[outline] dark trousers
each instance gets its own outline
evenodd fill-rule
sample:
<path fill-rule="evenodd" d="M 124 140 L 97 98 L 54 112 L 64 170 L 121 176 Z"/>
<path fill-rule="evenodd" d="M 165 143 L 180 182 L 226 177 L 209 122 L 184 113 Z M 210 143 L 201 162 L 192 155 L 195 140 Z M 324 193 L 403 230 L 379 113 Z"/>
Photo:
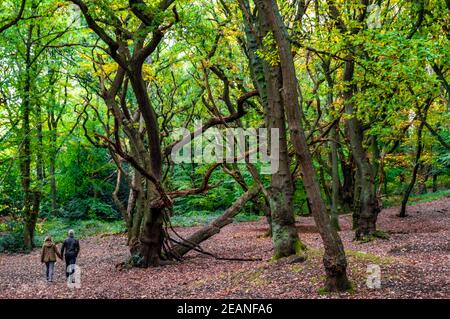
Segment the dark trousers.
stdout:
<path fill-rule="evenodd" d="M 73 254 L 65 254 L 66 270 L 66 278 L 67 278 L 75 272 L 75 270 L 74 266 L 71 267 L 71 272 L 68 271 L 70 265 L 74 265 L 76 264 L 76 258 L 77 256 Z"/>

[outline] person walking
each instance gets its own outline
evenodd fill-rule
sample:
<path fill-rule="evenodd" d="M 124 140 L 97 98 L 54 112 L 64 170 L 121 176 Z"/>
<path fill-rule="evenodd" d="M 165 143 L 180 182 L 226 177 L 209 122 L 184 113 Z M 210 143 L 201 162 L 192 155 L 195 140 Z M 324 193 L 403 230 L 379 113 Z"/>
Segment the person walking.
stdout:
<path fill-rule="evenodd" d="M 75 239 L 74 231 L 69 229 L 68 233 L 68 237 L 64 241 L 62 245 L 60 255 L 65 257 L 66 267 L 66 278 L 68 278 L 75 272 L 75 268 L 76 260 L 80 251 L 79 241 Z M 74 282 L 74 278 L 72 278 L 72 282 Z"/>
<path fill-rule="evenodd" d="M 46 236 L 42 249 L 41 254 L 41 262 L 46 264 L 46 278 L 48 282 L 53 282 L 54 271 L 55 267 L 54 266 L 56 262 L 58 256 L 61 260 L 62 259 L 62 255 L 58 252 L 57 246 L 55 244 L 52 240 L 51 236 Z"/>

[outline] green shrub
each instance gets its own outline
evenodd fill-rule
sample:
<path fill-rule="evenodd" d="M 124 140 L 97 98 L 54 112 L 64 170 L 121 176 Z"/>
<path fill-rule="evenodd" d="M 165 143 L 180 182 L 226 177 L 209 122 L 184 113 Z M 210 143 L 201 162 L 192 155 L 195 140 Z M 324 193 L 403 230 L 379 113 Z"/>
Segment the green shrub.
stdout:
<path fill-rule="evenodd" d="M 87 214 L 88 210 L 85 200 L 79 199 L 80 198 L 76 198 L 71 200 L 65 205 L 63 212 L 62 217 L 66 218 L 70 220 L 76 220 L 83 219 L 87 218 Z"/>
<path fill-rule="evenodd" d="M 86 200 L 86 205 L 88 209 L 88 215 L 90 219 L 95 219 L 112 220 L 116 220 L 121 218 L 121 217 L 120 213 L 108 204 L 103 202 L 98 199 L 94 198 L 90 198 Z"/>
<path fill-rule="evenodd" d="M 64 208 L 63 212 L 62 217 L 72 220 L 96 219 L 109 220 L 116 220 L 121 218 L 120 213 L 114 209 L 111 205 L 107 204 L 96 198 L 78 199 L 72 199 Z"/>
<path fill-rule="evenodd" d="M 22 234 L 18 233 L 14 233 L 12 234 L 8 234 L 0 236 L 0 253 L 4 253 L 6 251 L 12 252 L 16 252 L 24 249 Z"/>
<path fill-rule="evenodd" d="M 0 224 L 0 253 L 7 251 L 12 252 L 16 252 L 24 249 L 23 240 L 23 226 L 20 222 L 14 221 L 8 221 L 8 222 Z"/>

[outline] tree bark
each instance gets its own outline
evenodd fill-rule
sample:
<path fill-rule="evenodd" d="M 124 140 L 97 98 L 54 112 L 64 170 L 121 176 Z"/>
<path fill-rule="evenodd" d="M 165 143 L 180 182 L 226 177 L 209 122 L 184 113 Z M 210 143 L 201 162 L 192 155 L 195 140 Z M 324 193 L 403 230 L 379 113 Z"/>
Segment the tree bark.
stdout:
<path fill-rule="evenodd" d="M 50 79 L 51 83 L 48 83 L 51 85 L 50 94 L 50 109 L 48 112 L 48 127 L 50 135 L 49 164 L 50 192 L 52 214 L 56 213 L 57 207 L 57 198 L 56 171 L 57 139 L 57 132 L 58 120 L 55 114 L 56 103 L 55 98 L 55 91 L 54 84 L 56 79 L 55 74 L 56 73 L 54 69 L 50 69 L 51 74 Z"/>
<path fill-rule="evenodd" d="M 246 51 L 253 81 L 258 90 L 264 110 L 266 126 L 269 132 L 273 129 L 277 129 L 279 136 L 279 166 L 278 171 L 273 174 L 268 192 L 270 211 L 271 233 L 274 246 L 274 255 L 275 259 L 299 253 L 304 247 L 299 238 L 295 224 L 292 199 L 294 191 L 294 186 L 290 169 L 290 160 L 287 148 L 286 128 L 284 110 L 280 89 L 282 85 L 282 79 L 281 70 L 279 65 L 272 66 L 258 56 L 257 50 L 262 48 L 262 40 L 270 30 L 267 22 L 262 19 L 256 20 L 250 13 L 250 6 L 247 0 L 239 0 L 243 16 L 243 20 L 246 36 Z"/>
<path fill-rule="evenodd" d="M 23 193 L 23 212 L 25 224 L 24 225 L 24 245 L 26 249 L 31 250 L 34 246 L 34 229 L 37 218 L 33 209 L 32 208 L 33 196 L 31 188 L 31 130 L 30 126 L 31 104 L 32 67 L 31 63 L 32 39 L 34 25 L 30 23 L 27 36 L 26 44 L 25 70 L 23 91 L 22 114 L 22 144 L 20 150 L 20 163 L 21 181 Z"/>
<path fill-rule="evenodd" d="M 406 206 L 410 195 L 414 187 L 416 180 L 418 171 L 421 165 L 420 160 L 423 148 L 422 138 L 422 134 L 424 125 L 424 121 L 421 121 L 421 122 L 418 128 L 417 135 L 417 149 L 416 153 L 415 162 L 413 169 L 411 180 L 404 194 L 402 201 L 400 210 L 398 214 L 398 217 L 402 217 L 402 218 L 407 216 L 406 210 Z"/>
<path fill-rule="evenodd" d="M 434 172 L 432 176 L 432 192 L 436 192 L 438 188 L 437 181 L 438 177 L 438 173 L 436 172 Z"/>
<path fill-rule="evenodd" d="M 363 132 L 361 123 L 357 118 L 353 100 L 354 89 L 354 85 L 352 84 L 354 72 L 354 61 L 350 60 L 345 63 L 343 80 L 346 85 L 344 91 L 345 111 L 348 116 L 346 121 L 347 131 L 354 160 L 355 160 L 358 172 L 360 194 L 359 195 L 359 207 L 355 213 L 358 217 L 358 220 L 353 222 L 357 225 L 355 236 L 358 240 L 366 236 L 370 236 L 374 234 L 376 230 L 376 222 L 379 211 L 379 207 L 377 199 L 373 173 L 373 169 L 370 165 L 366 150 L 363 145 Z"/>
<path fill-rule="evenodd" d="M 280 65 L 271 65 L 267 62 L 257 57 L 256 53 L 252 53 L 250 61 L 256 82 L 263 98 L 263 104 L 265 111 L 265 122 L 269 132 L 273 129 L 278 130 L 279 137 L 278 142 L 279 146 L 278 153 L 279 158 L 278 171 L 272 174 L 269 190 L 269 203 L 271 212 L 272 232 L 272 238 L 274 246 L 274 258 L 276 259 L 300 253 L 304 247 L 299 238 L 295 224 L 295 220 L 292 201 L 294 190 L 294 186 L 290 169 L 290 160 L 287 147 L 285 116 L 282 96 L 280 90 L 282 86 L 282 77 Z M 267 34 L 271 30 L 266 20 L 260 15 L 257 23 L 258 27 L 257 41 L 261 45 L 263 39 Z M 253 44 L 251 35 L 249 33 L 248 38 L 248 51 L 252 51 L 256 52 L 256 48 L 251 46 Z M 248 10 L 245 5 L 244 10 Z M 271 144 L 276 141 L 270 141 Z"/>
<path fill-rule="evenodd" d="M 56 171 L 56 160 L 53 156 L 49 158 L 49 165 L 50 185 L 51 209 L 53 215 L 56 212 L 57 208 L 57 189 L 55 173 Z"/>
<path fill-rule="evenodd" d="M 162 174 L 162 157 L 159 133 L 159 126 L 156 118 L 156 114 L 151 104 L 145 83 L 142 77 L 142 64 L 134 66 L 128 74 L 137 101 L 146 126 L 149 148 L 150 164 L 149 168 L 155 178 L 159 181 Z M 163 240 L 163 215 L 164 211 L 163 207 L 150 207 L 144 214 L 143 231 L 141 235 L 141 254 L 144 260 L 144 266 L 158 266 L 161 256 Z M 155 197 L 157 193 L 155 189 Z"/>
<path fill-rule="evenodd" d="M 267 21 L 273 33 L 277 46 L 281 64 L 283 85 L 282 88 L 284 105 L 287 116 L 291 137 L 302 171 L 303 179 L 306 191 L 311 204 L 312 213 L 323 241 L 325 253 L 323 259 L 326 275 L 326 288 L 330 291 L 344 291 L 350 287 L 346 272 L 347 263 L 343 246 L 340 238 L 337 232 L 331 225 L 330 219 L 323 201 L 320 194 L 320 190 L 312 160 L 308 147 L 301 119 L 301 110 L 299 102 L 299 96 L 298 87 L 291 47 L 286 28 L 283 22 L 277 5 L 274 0 L 255 0 L 261 19 Z"/>
<path fill-rule="evenodd" d="M 340 229 L 338 211 L 339 213 L 340 196 L 339 192 L 341 188 L 339 173 L 339 161 L 338 157 L 339 139 L 339 120 L 333 127 L 331 131 L 331 150 L 330 154 L 331 160 L 332 193 L 331 196 L 331 210 L 330 214 L 332 227 L 337 231 L 341 230 Z M 333 93 L 333 89 L 334 85 L 333 80 L 330 73 L 330 60 L 321 62 L 328 87 L 327 98 L 327 107 L 329 108 L 332 106 L 334 98 Z"/>
<path fill-rule="evenodd" d="M 272 67 L 266 64 L 265 66 L 267 77 L 267 87 L 268 103 L 267 122 L 269 131 L 272 129 L 278 129 L 279 135 L 279 167 L 277 172 L 272 175 L 269 191 L 269 201 L 271 209 L 272 219 L 272 237 L 274 245 L 274 258 L 276 259 L 300 253 L 300 248 L 304 246 L 300 242 L 295 224 L 295 220 L 292 200 L 294 191 L 294 187 L 290 170 L 290 161 L 287 146 L 286 132 L 284 110 L 280 93 L 281 81 L 281 73 L 279 67 Z"/>
<path fill-rule="evenodd" d="M 341 198 L 345 212 L 349 213 L 353 211 L 353 207 L 355 194 L 355 178 L 354 161 L 350 151 L 349 163 L 347 163 L 344 155 L 341 149 L 339 153 L 340 164 L 343 176 L 342 189 L 340 193 Z"/>
<path fill-rule="evenodd" d="M 338 154 L 337 150 L 338 146 L 338 138 L 339 138 L 337 125 L 332 128 L 331 135 L 332 140 L 331 145 L 331 150 L 332 172 L 332 193 L 331 212 L 330 217 L 331 215 L 331 224 L 334 229 L 338 231 L 340 230 L 339 221 L 338 208 L 339 210 L 339 192 L 340 186 L 338 162 Z"/>

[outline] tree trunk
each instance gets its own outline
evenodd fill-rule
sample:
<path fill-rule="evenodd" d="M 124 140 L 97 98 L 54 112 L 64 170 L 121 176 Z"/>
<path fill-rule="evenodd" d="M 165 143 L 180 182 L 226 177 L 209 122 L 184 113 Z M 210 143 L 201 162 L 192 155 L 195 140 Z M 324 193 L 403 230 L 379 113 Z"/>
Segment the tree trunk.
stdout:
<path fill-rule="evenodd" d="M 344 208 L 344 210 L 348 213 L 352 212 L 354 207 L 355 187 L 355 179 L 354 160 L 350 153 L 349 163 L 346 162 L 344 155 L 341 150 L 340 155 L 340 160 L 341 168 L 343 175 L 343 182 L 342 186 L 341 197 Z"/>
<path fill-rule="evenodd" d="M 359 220 L 361 209 L 361 182 L 360 171 L 356 168 L 355 174 L 355 178 L 353 194 L 352 213 L 352 229 L 356 231 L 359 227 Z"/>
<path fill-rule="evenodd" d="M 272 174 L 269 192 L 269 200 L 271 212 L 272 226 L 272 238 L 274 246 L 274 258 L 276 259 L 300 253 L 304 247 L 299 238 L 295 224 L 292 199 L 294 191 L 294 187 L 292 177 L 290 170 L 290 159 L 288 154 L 286 132 L 284 108 L 280 89 L 282 86 L 282 77 L 280 65 L 270 65 L 267 61 L 262 61 L 265 81 L 264 89 L 267 97 L 267 103 L 265 111 L 265 121 L 269 132 L 273 129 L 277 129 L 279 136 L 278 142 L 279 144 L 278 154 L 279 158 L 278 171 Z M 269 26 L 260 14 L 258 23 L 259 27 L 258 41 L 262 44 L 262 39 L 267 35 L 270 30 Z M 271 144 L 276 141 L 270 141 Z"/>
<path fill-rule="evenodd" d="M 56 175 L 55 177 L 56 171 L 57 139 L 57 120 L 55 117 L 55 112 L 54 110 L 56 103 L 54 99 L 55 92 L 54 91 L 54 87 L 52 84 L 51 93 L 51 109 L 48 115 L 48 125 L 50 133 L 50 139 L 49 162 L 50 193 L 51 201 L 51 207 L 52 213 L 55 213 L 57 209 L 57 194 Z"/>
<path fill-rule="evenodd" d="M 31 188 L 31 130 L 30 125 L 31 103 L 31 84 L 32 80 L 31 55 L 33 27 L 33 24 L 29 24 L 26 46 L 25 74 L 23 91 L 22 114 L 22 144 L 20 148 L 20 164 L 21 180 L 23 195 L 23 201 L 24 229 L 24 245 L 26 249 L 31 250 L 34 245 L 34 235 L 35 219 L 32 207 L 33 196 Z"/>
<path fill-rule="evenodd" d="M 404 194 L 401 205 L 400 211 L 398 215 L 398 217 L 405 217 L 407 216 L 406 211 L 406 206 L 410 195 L 414 187 L 416 180 L 418 171 L 421 165 L 420 162 L 421 155 L 423 147 L 422 140 L 422 134 L 424 125 L 424 121 L 422 121 L 419 126 L 418 128 L 417 135 L 417 148 L 414 167 L 413 170 L 411 180 Z"/>
<path fill-rule="evenodd" d="M 36 111 L 35 115 L 36 117 L 36 133 L 37 137 L 36 154 L 36 171 L 37 185 L 35 189 L 33 190 L 34 194 L 34 201 L 33 206 L 36 213 L 36 219 L 39 213 L 39 208 L 42 195 L 41 193 L 44 186 L 45 180 L 44 158 L 43 153 L 43 143 L 42 120 L 42 113 L 41 106 L 38 102 L 35 106 Z"/>
<path fill-rule="evenodd" d="M 331 209 L 330 214 L 332 227 L 337 231 L 340 230 L 338 209 L 339 211 L 339 205 L 341 201 L 339 192 L 341 188 L 339 173 L 339 161 L 338 157 L 339 139 L 339 122 L 334 125 L 331 131 L 331 150 L 330 154 L 331 162 L 332 191 L 331 198 Z M 333 95 L 333 89 L 334 85 L 333 80 L 330 73 L 330 60 L 326 61 L 323 61 L 322 65 L 328 87 L 327 98 L 327 107 L 329 108 L 332 106 L 334 98 Z"/>
<path fill-rule="evenodd" d="M 343 246 L 340 238 L 337 232 L 331 225 L 330 219 L 323 201 L 320 194 L 320 190 L 312 160 L 307 143 L 301 120 L 302 116 L 299 101 L 298 87 L 291 47 L 286 28 L 283 22 L 277 5 L 274 0 L 255 0 L 261 20 L 268 22 L 275 38 L 281 63 L 283 84 L 282 88 L 283 96 L 283 101 L 287 116 L 291 137 L 302 171 L 303 179 L 306 191 L 311 204 L 313 216 L 323 241 L 325 253 L 324 252 L 323 260 L 327 277 L 326 282 L 326 288 L 330 291 L 344 291 L 350 287 L 346 272 L 347 263 Z"/>
<path fill-rule="evenodd" d="M 331 215 L 331 223 L 332 227 L 336 230 L 340 230 L 339 221 L 338 209 L 339 203 L 339 193 L 340 183 L 339 179 L 338 158 L 338 154 L 337 150 L 338 146 L 338 130 L 337 125 L 332 128 L 331 136 L 332 140 L 331 145 L 331 151 L 332 173 L 332 193 L 331 212 L 330 217 Z"/>
<path fill-rule="evenodd" d="M 51 209 L 53 215 L 56 212 L 57 208 L 57 189 L 55 173 L 56 167 L 56 160 L 54 156 L 49 157 L 49 164 L 50 184 L 50 189 L 51 205 Z"/>
<path fill-rule="evenodd" d="M 432 176 L 432 192 L 437 192 L 438 186 L 437 184 L 438 174 L 437 172 L 434 172 Z"/>
<path fill-rule="evenodd" d="M 144 259 L 144 267 L 153 266 L 159 266 L 160 262 L 162 246 L 164 238 L 163 233 L 163 208 L 153 207 L 148 210 L 149 211 L 145 217 L 143 230 L 140 241 L 141 245 L 140 253 Z"/>
<path fill-rule="evenodd" d="M 331 205 L 332 203 L 332 189 L 330 193 L 330 188 L 327 183 L 325 178 L 325 174 L 324 167 L 328 167 L 328 163 L 327 163 L 322 159 L 318 156 L 317 155 L 317 160 L 320 165 L 318 169 L 318 173 L 319 183 L 320 184 L 326 199 L 327 200 L 324 200 L 325 204 Z M 329 175 L 331 175 L 331 171 L 329 168 Z"/>
<path fill-rule="evenodd" d="M 279 68 L 266 65 L 267 70 L 268 88 L 268 103 L 269 107 L 268 114 L 268 129 L 278 129 L 279 135 L 279 167 L 277 172 L 272 175 L 269 191 L 270 196 L 269 200 L 272 214 L 272 237 L 274 245 L 274 258 L 276 259 L 300 253 L 299 248 L 304 246 L 300 242 L 295 224 L 295 219 L 293 211 L 293 203 L 292 199 L 294 191 L 293 182 L 289 166 L 290 161 L 287 146 L 284 110 L 279 88 L 281 87 L 281 76 Z"/>
<path fill-rule="evenodd" d="M 128 75 L 137 101 L 146 126 L 149 150 L 150 171 L 157 180 L 160 180 L 162 173 L 162 155 L 161 151 L 159 127 L 156 117 L 156 114 L 151 104 L 145 83 L 142 77 L 142 65 L 134 65 Z M 144 267 L 151 266 L 158 266 L 161 256 L 163 240 L 163 219 L 164 207 L 149 207 L 144 213 L 144 217 L 143 230 L 141 236 L 141 254 L 144 259 Z M 153 185 L 149 186 L 153 189 Z"/>
<path fill-rule="evenodd" d="M 382 202 L 381 197 L 382 199 L 382 193 L 387 194 L 387 182 L 385 168 L 385 157 L 386 155 L 384 150 L 383 149 L 381 156 L 380 154 L 379 169 L 379 178 L 377 190 L 377 195 L 376 195 L 379 200 L 380 207 L 381 205 L 382 207 Z"/>
<path fill-rule="evenodd" d="M 279 143 L 279 166 L 278 171 L 272 174 L 271 182 L 268 193 L 269 197 L 271 231 L 274 248 L 274 259 L 288 256 L 299 253 L 304 246 L 299 239 L 295 223 L 292 198 L 294 190 L 294 186 L 290 170 L 290 162 L 287 145 L 284 109 L 280 89 L 282 86 L 282 78 L 280 66 L 278 65 L 273 66 L 260 58 L 256 53 L 264 38 L 269 31 L 269 27 L 267 23 L 261 19 L 255 22 L 252 15 L 248 15 L 250 8 L 248 1 L 240 1 L 241 8 L 244 18 L 244 23 L 246 34 L 246 49 L 249 59 L 249 64 L 253 80 L 258 90 L 265 112 L 265 123 L 269 132 L 273 129 L 278 129 L 279 139 L 277 142 Z M 256 35 L 251 31 L 257 24 L 258 34 Z"/>
<path fill-rule="evenodd" d="M 357 166 L 359 180 L 360 192 L 357 227 L 355 236 L 358 240 L 366 236 L 370 236 L 374 234 L 376 230 L 376 223 L 379 210 L 378 202 L 375 195 L 376 191 L 373 173 L 373 169 L 370 165 L 366 151 L 363 146 L 363 135 L 362 126 L 356 115 L 353 99 L 354 85 L 352 84 L 354 71 L 354 61 L 345 61 L 344 77 L 343 79 L 346 84 L 344 91 L 345 111 L 349 118 L 346 121 L 348 135 L 353 156 Z"/>
<path fill-rule="evenodd" d="M 377 199 L 377 192 L 378 186 L 380 182 L 379 174 L 380 170 L 380 158 L 381 156 L 377 138 L 376 136 L 370 136 L 372 159 L 372 168 L 374 180 L 374 187 L 375 195 L 374 195 Z"/>
<path fill-rule="evenodd" d="M 143 180 L 141 174 L 135 169 L 134 172 L 132 183 L 128 200 L 128 205 L 127 209 L 128 219 L 129 224 L 128 227 L 128 244 L 130 251 L 131 255 L 135 255 L 139 252 L 140 246 L 140 242 L 139 242 L 142 223 L 143 218 L 145 209 L 145 199 L 143 196 Z"/>

